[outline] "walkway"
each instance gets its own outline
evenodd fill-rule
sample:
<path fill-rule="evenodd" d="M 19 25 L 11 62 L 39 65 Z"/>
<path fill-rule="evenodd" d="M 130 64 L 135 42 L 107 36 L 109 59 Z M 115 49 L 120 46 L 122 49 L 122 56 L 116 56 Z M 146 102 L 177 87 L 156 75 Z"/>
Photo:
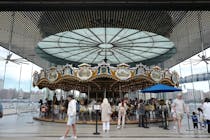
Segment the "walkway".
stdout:
<path fill-rule="evenodd" d="M 147 140 L 157 140 L 161 139 L 174 140 L 179 139 L 184 140 L 199 139 L 206 140 L 210 138 L 210 134 L 203 130 L 199 130 L 198 132 L 194 131 L 186 131 L 186 127 L 183 128 L 183 132 L 181 135 L 177 135 L 176 131 L 172 130 L 164 130 L 156 126 L 156 124 L 147 129 L 139 128 L 135 125 L 127 125 L 127 127 L 121 130 L 116 129 L 116 126 L 112 125 L 110 133 L 106 134 L 102 134 L 98 136 L 91 134 L 96 130 L 94 125 L 77 125 L 78 131 L 78 139 L 93 140 L 97 140 L 101 139 L 108 140 L 108 139 L 115 140 L 115 139 L 120 140 L 126 140 L 130 139 L 135 140 L 143 139 L 147 138 Z M 3 119 L 0 119 L 0 140 L 57 140 L 64 132 L 65 128 L 64 124 L 55 123 L 39 122 L 32 120 L 32 116 L 35 114 L 31 114 L 22 114 L 19 116 L 13 115 L 4 117 Z M 101 132 L 101 125 L 98 130 Z"/>

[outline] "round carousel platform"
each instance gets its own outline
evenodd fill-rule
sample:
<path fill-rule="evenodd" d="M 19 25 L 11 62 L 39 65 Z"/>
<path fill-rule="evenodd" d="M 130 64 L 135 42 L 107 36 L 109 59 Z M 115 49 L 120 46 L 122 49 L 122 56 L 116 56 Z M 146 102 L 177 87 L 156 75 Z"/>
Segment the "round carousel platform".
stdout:
<path fill-rule="evenodd" d="M 49 118 L 37 117 L 33 117 L 34 120 L 39 121 L 49 122 L 60 123 L 66 123 L 66 120 L 61 120 Z M 77 124 L 82 124 L 95 125 L 96 123 L 96 121 L 77 121 Z M 162 119 L 152 119 L 148 120 L 148 123 L 161 123 L 162 121 Z M 138 124 L 138 120 L 128 120 L 127 119 L 126 124 Z M 117 125 L 117 121 L 110 121 L 110 124 L 113 125 Z M 173 121 L 173 118 L 169 118 L 166 120 L 170 121 Z M 98 124 L 102 124 L 102 122 L 100 121 L 98 121 Z"/>

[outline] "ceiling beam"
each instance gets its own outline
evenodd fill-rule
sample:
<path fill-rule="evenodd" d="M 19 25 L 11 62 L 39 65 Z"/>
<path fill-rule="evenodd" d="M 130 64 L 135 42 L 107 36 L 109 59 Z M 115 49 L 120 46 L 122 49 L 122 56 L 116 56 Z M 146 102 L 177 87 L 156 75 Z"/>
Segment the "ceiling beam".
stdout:
<path fill-rule="evenodd" d="M 4 0 L 0 1 L 0 10 L 6 10 L 4 11 L 13 10 L 29 11 L 38 10 L 44 11 L 47 10 L 57 10 L 78 9 L 80 10 L 86 8 L 97 9 L 106 8 L 104 9 L 117 8 L 126 8 L 133 9 L 133 10 L 141 8 L 143 10 L 147 10 L 145 9 L 152 10 L 204 10 L 209 10 L 210 8 L 210 1 L 208 0 L 194 0 L 196 1 L 188 0 L 149 0 L 151 1 L 145 0 L 23 0 L 19 1 L 15 0 Z"/>

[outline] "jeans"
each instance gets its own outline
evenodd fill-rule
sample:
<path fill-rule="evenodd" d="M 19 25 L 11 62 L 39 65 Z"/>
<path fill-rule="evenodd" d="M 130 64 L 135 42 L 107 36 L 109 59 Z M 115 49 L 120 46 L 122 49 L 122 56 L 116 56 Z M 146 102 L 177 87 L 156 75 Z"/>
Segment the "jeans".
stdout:
<path fill-rule="evenodd" d="M 105 130 L 109 131 L 110 129 L 110 122 L 103 122 L 103 131 L 107 131 Z"/>
<path fill-rule="evenodd" d="M 208 133 L 210 133 L 210 120 L 207 120 L 208 129 Z"/>
<path fill-rule="evenodd" d="M 145 115 L 139 115 L 139 127 L 144 127 L 144 123 Z"/>

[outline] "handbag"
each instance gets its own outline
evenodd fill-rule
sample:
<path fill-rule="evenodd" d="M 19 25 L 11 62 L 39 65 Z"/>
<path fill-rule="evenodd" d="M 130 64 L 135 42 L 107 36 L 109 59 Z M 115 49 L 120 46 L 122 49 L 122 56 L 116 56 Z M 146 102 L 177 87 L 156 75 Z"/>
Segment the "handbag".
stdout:
<path fill-rule="evenodd" d="M 108 112 L 109 113 L 107 114 L 112 115 L 112 113 L 113 113 L 111 109 L 109 107 Z"/>

